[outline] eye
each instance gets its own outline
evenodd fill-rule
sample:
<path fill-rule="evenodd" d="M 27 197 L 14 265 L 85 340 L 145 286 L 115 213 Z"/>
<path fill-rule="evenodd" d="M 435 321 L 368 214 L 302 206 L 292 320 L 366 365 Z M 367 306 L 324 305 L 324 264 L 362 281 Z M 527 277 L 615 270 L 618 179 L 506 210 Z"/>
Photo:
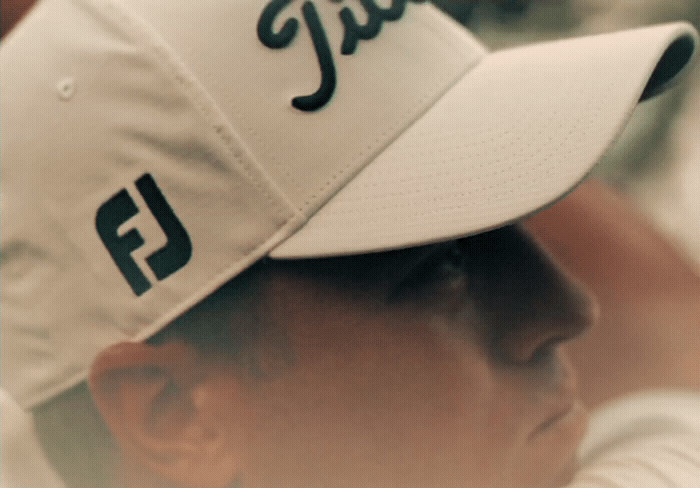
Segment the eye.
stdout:
<path fill-rule="evenodd" d="M 417 296 L 444 291 L 444 287 L 451 288 L 457 288 L 464 283 L 466 277 L 464 269 L 464 257 L 460 249 L 453 243 L 434 245 L 411 265 L 406 272 L 401 273 L 401 277 L 390 289 L 388 301 L 392 302 L 402 300 L 409 296 L 414 298 Z"/>
<path fill-rule="evenodd" d="M 563 341 L 561 340 L 552 340 L 545 343 L 536 349 L 532 354 L 523 364 L 524 366 L 533 367 L 539 366 L 550 362 L 556 355 L 558 345 Z"/>
<path fill-rule="evenodd" d="M 505 341 L 495 346 L 495 357 L 504 364 L 511 366 L 524 367 L 539 367 L 550 363 L 556 356 L 558 347 L 562 342 L 566 341 L 566 337 L 553 337 L 532 348 L 516 342 L 506 343 Z"/>

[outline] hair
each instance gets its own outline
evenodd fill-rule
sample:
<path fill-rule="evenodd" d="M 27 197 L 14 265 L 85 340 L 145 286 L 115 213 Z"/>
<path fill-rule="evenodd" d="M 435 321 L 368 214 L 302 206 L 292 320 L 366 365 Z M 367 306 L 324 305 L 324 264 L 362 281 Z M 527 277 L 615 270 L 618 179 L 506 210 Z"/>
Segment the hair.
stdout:
<path fill-rule="evenodd" d="M 193 347 L 203 356 L 244 361 L 242 355 L 250 355 L 265 334 L 268 324 L 260 308 L 258 293 L 263 279 L 269 272 L 269 259 L 263 259 L 223 285 L 202 301 L 173 321 L 146 341 L 149 345 L 157 345 L 176 340 L 180 340 Z M 235 322 L 236 327 L 229 326 Z M 245 361 L 251 361 L 249 356 Z"/>

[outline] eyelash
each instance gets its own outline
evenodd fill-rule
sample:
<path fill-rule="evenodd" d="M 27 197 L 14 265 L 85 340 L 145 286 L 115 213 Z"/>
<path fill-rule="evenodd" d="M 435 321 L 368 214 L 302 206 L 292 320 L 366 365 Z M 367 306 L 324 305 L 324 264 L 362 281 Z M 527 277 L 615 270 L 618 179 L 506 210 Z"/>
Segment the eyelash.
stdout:
<path fill-rule="evenodd" d="M 419 294 L 428 292 L 432 285 L 446 282 L 453 284 L 465 278 L 463 261 L 465 257 L 457 249 L 450 247 L 444 251 L 428 254 L 407 272 L 405 276 L 392 286 L 388 294 L 388 301 L 393 302 L 404 298 L 406 294 L 415 293 Z"/>
<path fill-rule="evenodd" d="M 560 341 L 553 340 L 547 342 L 535 349 L 530 358 L 523 363 L 525 366 L 532 367 L 540 366 L 548 363 L 555 357 Z"/>
<path fill-rule="evenodd" d="M 493 355 L 497 360 L 506 365 L 511 366 L 533 368 L 541 367 L 551 363 L 555 357 L 559 346 L 563 340 L 562 338 L 552 338 L 537 347 L 527 359 L 523 360 L 513 358 L 506 350 L 505 348 L 497 346 L 493 347 L 494 352 Z"/>

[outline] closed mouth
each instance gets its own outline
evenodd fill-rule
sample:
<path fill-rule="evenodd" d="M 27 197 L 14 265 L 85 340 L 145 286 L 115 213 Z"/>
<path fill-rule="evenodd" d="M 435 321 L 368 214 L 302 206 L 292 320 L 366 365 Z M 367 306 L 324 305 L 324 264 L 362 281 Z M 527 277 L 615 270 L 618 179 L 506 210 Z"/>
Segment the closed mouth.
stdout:
<path fill-rule="evenodd" d="M 549 417 L 543 422 L 536 427 L 529 435 L 528 440 L 532 440 L 540 434 L 546 431 L 551 427 L 559 422 L 570 414 L 574 411 L 576 406 L 576 402 L 571 402 L 559 410 L 553 415 Z"/>

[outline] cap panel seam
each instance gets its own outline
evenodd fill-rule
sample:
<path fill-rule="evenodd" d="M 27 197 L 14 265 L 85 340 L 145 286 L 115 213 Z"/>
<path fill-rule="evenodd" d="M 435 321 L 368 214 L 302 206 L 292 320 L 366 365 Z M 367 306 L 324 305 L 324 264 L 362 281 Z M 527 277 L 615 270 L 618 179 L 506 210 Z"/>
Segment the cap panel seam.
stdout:
<path fill-rule="evenodd" d="M 375 159 L 382 151 L 388 147 L 415 123 L 426 113 L 454 86 L 472 69 L 477 65 L 481 58 L 473 63 L 468 65 L 442 90 L 434 94 L 424 94 L 407 112 L 412 112 L 418 107 L 423 106 L 422 110 L 418 111 L 412 119 L 402 120 L 404 124 L 401 130 L 395 131 L 400 123 L 395 124 L 387 128 L 380 136 L 385 136 L 387 132 L 394 132 L 393 136 L 383 140 L 384 144 L 376 145 L 381 139 L 378 136 L 372 144 L 368 144 L 353 160 L 354 162 L 367 156 L 365 164 L 360 166 L 354 167 L 355 172 L 349 179 L 355 176 L 359 173 Z M 325 184 L 306 199 L 304 207 L 298 210 L 302 212 L 310 207 L 318 196 L 329 188 L 332 183 L 354 166 L 351 162 L 331 175 Z M 426 100 L 433 99 L 432 103 L 426 105 Z M 333 198 L 330 194 L 327 199 Z"/>
<path fill-rule="evenodd" d="M 370 164 L 385 148 L 389 146 L 404 132 L 419 119 L 447 92 L 485 57 L 487 51 L 474 40 L 470 44 L 472 48 L 480 47 L 480 56 L 460 69 L 451 81 L 448 76 L 442 81 L 447 84 L 442 90 L 431 93 L 425 93 L 414 103 L 404 111 L 404 116 L 378 134 L 371 140 L 365 142 L 357 153 L 348 158 L 348 163 L 329 175 L 322 185 L 313 189 L 305 189 L 303 185 L 303 178 L 291 178 L 292 174 L 287 168 L 281 171 L 288 180 L 292 181 L 295 188 L 303 197 L 303 204 L 293 206 L 298 212 L 306 214 L 315 204 L 317 208 L 309 216 L 319 209 L 338 191 L 345 185 L 339 186 L 333 194 L 327 195 L 323 203 L 316 200 L 326 192 L 341 176 L 351 173 L 347 178 L 346 184 L 366 166 Z M 457 42 L 455 37 L 432 27 L 422 16 L 417 16 L 419 21 L 451 48 L 455 57 L 464 57 L 460 51 L 464 47 Z M 264 140 L 254 128 L 247 126 L 246 131 L 256 142 L 260 146 L 264 145 Z M 419 7 L 429 9 L 434 9 L 437 14 L 431 18 L 443 20 L 435 7 L 425 3 L 425 5 L 410 5 L 415 8 Z M 271 154 L 268 163 L 278 168 L 285 163 Z M 449 20 L 451 27 L 462 28 Z M 357 163 L 365 158 L 363 165 Z M 425 103 L 432 99 L 432 103 Z M 468 36 L 465 30 L 464 36 Z M 390 133 L 394 134 L 387 138 Z"/>
<path fill-rule="evenodd" d="M 307 210 L 322 193 L 326 191 L 334 182 L 351 168 L 355 168 L 355 174 L 349 177 L 350 179 L 359 173 L 365 167 L 370 164 L 383 150 L 387 148 L 427 112 L 453 87 L 487 55 L 487 51 L 482 48 L 482 55 L 464 67 L 444 89 L 434 94 L 425 94 L 414 104 L 406 109 L 405 113 L 409 115 L 419 107 L 423 106 L 423 110 L 418 111 L 413 118 L 402 119 L 387 128 L 371 143 L 366 145 L 351 161 L 357 161 L 368 155 L 365 165 L 355 166 L 350 162 L 330 176 L 322 186 L 305 199 L 304 206 L 298 209 L 301 213 Z M 444 31 L 433 29 L 431 24 L 419 15 L 418 20 L 457 53 L 461 47 L 455 40 L 453 36 L 448 36 Z M 393 137 L 385 138 L 388 132 L 394 132 Z M 402 123 L 406 124 L 401 130 L 395 131 Z M 433 100 L 431 104 L 425 105 L 432 95 Z M 433 8 L 437 11 L 436 7 L 427 4 L 426 8 Z M 297 179 L 295 183 L 297 188 L 301 188 Z M 378 145 L 380 141 L 384 141 L 384 145 Z M 476 46 L 477 42 L 471 42 Z M 327 200 L 333 197 L 329 195 Z"/>
<path fill-rule="evenodd" d="M 191 73 L 145 21 L 135 17 L 111 0 L 74 0 L 80 7 L 89 9 L 92 15 L 99 16 L 126 36 L 130 36 L 139 46 L 145 48 L 167 77 L 178 86 L 215 133 L 233 160 L 269 205 L 270 210 L 280 221 L 261 243 L 249 249 L 242 249 L 241 257 L 233 262 L 229 261 L 209 274 L 208 278 L 182 301 L 143 327 L 138 327 L 138 332 L 134 336 L 123 335 L 125 340 L 143 340 L 159 330 L 190 308 L 201 301 L 217 288 L 267 253 L 270 249 L 290 235 L 306 220 L 289 201 L 279 188 L 259 166 L 251 168 L 245 158 L 255 161 L 239 139 L 240 151 L 234 146 L 234 140 L 238 139 L 230 125 L 206 91 Z M 38 405 L 86 379 L 90 366 L 47 388 L 39 387 L 21 399 L 23 406 L 30 408 Z"/>
<path fill-rule="evenodd" d="M 412 106 L 406 109 L 406 114 L 410 114 L 423 105 L 423 109 L 416 113 L 412 119 L 401 120 L 384 130 L 374 142 L 365 146 L 366 150 L 361 150 L 353 160 L 356 161 L 368 154 L 367 160 L 364 165 L 355 168 L 355 175 L 372 162 L 376 156 L 393 143 L 402 134 L 418 120 L 460 80 L 483 59 L 486 54 L 485 49 L 481 56 L 465 66 L 449 84 L 442 90 L 432 95 L 434 101 L 426 106 L 426 101 L 431 98 L 431 94 L 425 94 Z M 455 42 L 454 37 L 447 35 L 445 31 L 433 29 L 430 23 L 420 15 L 417 20 L 449 46 L 457 53 L 462 46 Z M 334 181 L 354 166 L 351 162 L 330 176 L 326 183 L 306 200 L 304 210 L 312 203 L 307 200 L 316 200 L 317 194 L 325 192 Z M 387 132 L 394 132 L 392 137 L 385 139 Z M 396 131 L 402 121 L 405 125 L 401 130 Z M 426 5 L 425 8 L 438 9 L 430 5 Z M 432 18 L 443 20 L 441 16 L 433 16 Z M 385 144 L 372 146 L 383 140 Z"/>
<path fill-rule="evenodd" d="M 170 48 L 151 25 L 112 0 L 105 0 L 105 9 L 100 9 L 95 0 L 79 0 L 94 4 L 97 9 L 115 17 L 111 20 L 119 26 L 124 28 L 129 27 L 129 33 L 140 41 L 141 45 L 147 48 L 172 81 L 182 88 L 184 93 L 202 115 L 236 163 L 271 205 L 278 216 L 285 216 L 286 222 L 290 219 L 284 215 L 294 208 L 281 190 L 258 163 L 256 168 L 258 175 L 250 167 L 241 153 L 233 145 L 234 138 L 252 162 L 255 159 L 242 141 L 236 137 L 233 128 L 206 90 L 179 58 Z M 277 196 L 270 193 L 270 187 L 277 191 Z M 262 182 L 260 176 L 264 177 L 266 181 Z M 280 203 L 285 202 L 287 209 Z"/>
<path fill-rule="evenodd" d="M 350 179 L 358 174 L 388 147 L 392 145 L 398 138 L 420 119 L 448 92 L 469 72 L 484 58 L 482 57 L 464 67 L 445 88 L 434 94 L 425 94 L 411 107 L 406 112 L 412 112 L 418 107 L 423 106 L 423 109 L 417 112 L 412 119 L 402 120 L 404 124 L 403 128 L 398 131 L 394 131 L 401 123 L 395 124 L 387 128 L 380 136 L 385 136 L 387 132 L 394 132 L 393 136 L 384 140 L 384 144 L 373 147 L 380 139 L 376 138 L 374 142 L 366 146 L 366 150 L 362 150 L 352 161 L 356 161 L 366 155 L 369 155 L 364 165 L 355 167 L 355 174 L 350 177 Z M 353 163 L 348 163 L 347 165 L 331 175 L 325 184 L 319 189 L 314 192 L 305 202 L 305 206 L 297 210 L 302 212 L 308 208 L 319 195 L 328 189 L 332 182 L 353 167 Z M 424 103 L 432 97 L 432 103 L 428 104 Z M 327 200 L 333 197 L 331 194 Z"/>

